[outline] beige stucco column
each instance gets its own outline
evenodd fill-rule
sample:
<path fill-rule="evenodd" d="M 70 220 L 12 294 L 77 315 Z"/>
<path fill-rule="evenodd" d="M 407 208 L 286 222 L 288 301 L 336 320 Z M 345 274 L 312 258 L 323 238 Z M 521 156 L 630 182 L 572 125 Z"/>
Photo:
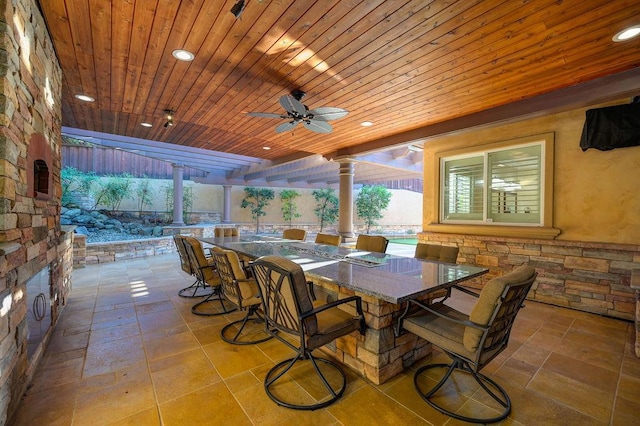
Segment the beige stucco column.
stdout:
<path fill-rule="evenodd" d="M 223 212 L 222 223 L 231 223 L 231 193 L 232 185 L 223 185 L 224 194 L 223 201 Z"/>
<path fill-rule="evenodd" d="M 172 164 L 173 170 L 173 188 L 174 192 L 173 209 L 173 221 L 171 225 L 176 226 L 184 226 L 183 215 L 183 174 L 184 166 L 179 164 Z"/>
<path fill-rule="evenodd" d="M 340 166 L 339 173 L 340 177 L 339 186 L 339 212 L 338 233 L 344 238 L 349 238 L 354 236 L 353 229 L 353 188 L 355 169 L 355 161 L 351 158 L 338 159 Z"/>

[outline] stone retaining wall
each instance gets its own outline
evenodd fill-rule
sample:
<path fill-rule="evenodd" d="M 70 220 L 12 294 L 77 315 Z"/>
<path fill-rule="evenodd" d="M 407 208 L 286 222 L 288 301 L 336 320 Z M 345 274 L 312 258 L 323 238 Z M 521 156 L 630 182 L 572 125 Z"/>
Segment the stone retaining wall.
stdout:
<path fill-rule="evenodd" d="M 156 255 L 177 252 L 173 240 L 173 234 L 179 234 L 188 235 L 196 237 L 214 237 L 214 225 L 208 226 L 189 226 L 175 227 L 169 226 L 164 228 L 165 237 L 130 240 L 115 241 L 100 243 L 87 243 L 85 235 L 75 234 L 73 249 L 74 255 L 73 264 L 74 268 L 83 268 L 88 264 L 105 263 Z"/>
<path fill-rule="evenodd" d="M 510 271 L 516 266 L 527 263 L 536 268 L 538 277 L 528 297 L 537 301 L 627 320 L 634 320 L 636 307 L 634 290 L 630 287 L 632 269 L 640 267 L 640 245 L 633 245 L 547 240 L 536 240 L 423 232 L 419 234 L 419 241 L 447 245 L 456 245 L 460 249 L 458 262 L 490 268 L 490 272 L 472 284 L 480 288 L 487 280 Z"/>
<path fill-rule="evenodd" d="M 136 240 L 116 241 L 105 243 L 92 243 L 86 244 L 84 265 L 74 259 L 74 267 L 83 267 L 87 264 L 105 263 L 118 261 L 175 252 L 176 250 L 172 237 L 162 237 L 156 238 Z"/>

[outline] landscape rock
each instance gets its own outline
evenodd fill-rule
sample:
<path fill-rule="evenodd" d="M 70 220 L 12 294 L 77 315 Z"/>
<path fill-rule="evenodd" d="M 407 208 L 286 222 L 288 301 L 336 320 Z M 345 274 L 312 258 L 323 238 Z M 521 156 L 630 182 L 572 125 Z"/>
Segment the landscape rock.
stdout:
<path fill-rule="evenodd" d="M 79 226 L 75 228 L 75 232 L 76 234 L 85 235 L 89 235 L 89 232 L 87 228 L 83 226 Z"/>

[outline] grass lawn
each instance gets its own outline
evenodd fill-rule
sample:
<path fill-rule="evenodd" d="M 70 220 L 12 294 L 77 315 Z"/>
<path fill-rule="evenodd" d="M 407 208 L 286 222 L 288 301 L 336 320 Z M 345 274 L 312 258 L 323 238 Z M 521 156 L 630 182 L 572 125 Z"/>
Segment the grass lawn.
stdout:
<path fill-rule="evenodd" d="M 412 245 L 416 245 L 418 241 L 418 239 L 416 238 L 400 238 L 396 239 L 390 239 L 389 242 L 392 243 L 403 244 Z"/>

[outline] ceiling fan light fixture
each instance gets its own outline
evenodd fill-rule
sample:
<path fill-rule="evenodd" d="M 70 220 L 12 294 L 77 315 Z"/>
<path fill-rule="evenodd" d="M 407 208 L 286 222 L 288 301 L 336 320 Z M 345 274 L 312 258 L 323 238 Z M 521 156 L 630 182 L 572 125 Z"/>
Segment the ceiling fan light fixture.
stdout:
<path fill-rule="evenodd" d="M 181 61 L 185 61 L 188 62 L 194 60 L 195 56 L 193 53 L 187 50 L 181 49 L 175 49 L 177 50 L 173 50 L 172 55 L 177 59 Z"/>
<path fill-rule="evenodd" d="M 234 16 L 237 19 L 239 19 L 246 5 L 244 0 L 238 0 L 231 9 L 230 11 Z"/>
<path fill-rule="evenodd" d="M 279 102 L 286 112 L 282 114 L 259 112 L 247 112 L 247 115 L 266 118 L 276 118 L 288 120 L 287 121 L 275 127 L 276 133 L 283 133 L 291 131 L 300 123 L 308 130 L 318 133 L 331 133 L 334 129 L 327 121 L 339 119 L 347 115 L 348 111 L 344 109 L 335 107 L 322 107 L 310 109 L 299 101 L 306 95 L 302 90 L 297 89 L 292 91 L 290 95 L 285 95 L 280 97 Z"/>

